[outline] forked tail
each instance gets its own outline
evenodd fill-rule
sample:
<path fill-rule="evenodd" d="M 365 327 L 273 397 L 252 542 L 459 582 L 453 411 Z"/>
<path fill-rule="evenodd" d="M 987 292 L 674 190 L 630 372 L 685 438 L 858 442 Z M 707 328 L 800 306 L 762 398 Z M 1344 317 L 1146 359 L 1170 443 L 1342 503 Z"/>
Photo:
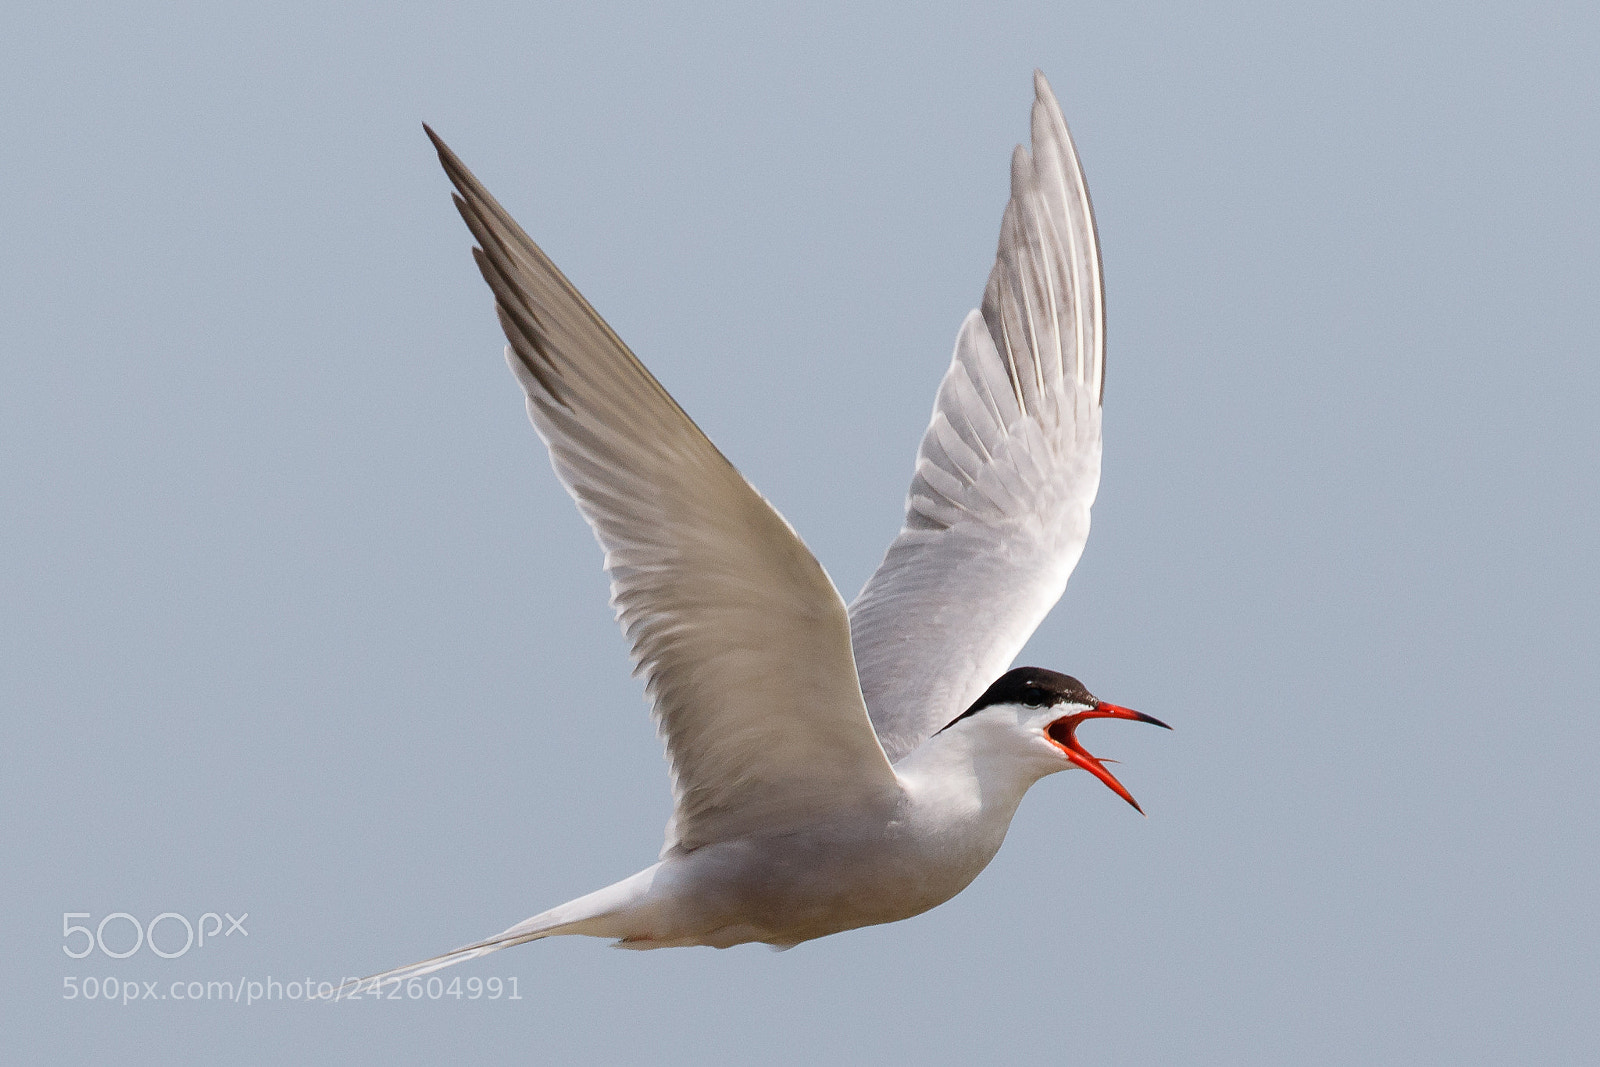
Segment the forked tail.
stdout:
<path fill-rule="evenodd" d="M 328 997 L 333 1000 L 365 998 L 387 992 L 386 987 L 506 948 L 568 931 L 559 928 L 541 929 L 530 932 L 523 929 L 525 922 L 493 937 L 415 963 L 365 977 L 343 980 Z"/>
<path fill-rule="evenodd" d="M 510 947 L 550 936 L 577 934 L 623 939 L 630 935 L 625 916 L 649 893 L 659 863 L 626 879 L 531 917 L 494 936 L 415 963 L 364 977 L 343 979 L 325 1000 L 356 999 L 378 994 L 386 987 Z"/>

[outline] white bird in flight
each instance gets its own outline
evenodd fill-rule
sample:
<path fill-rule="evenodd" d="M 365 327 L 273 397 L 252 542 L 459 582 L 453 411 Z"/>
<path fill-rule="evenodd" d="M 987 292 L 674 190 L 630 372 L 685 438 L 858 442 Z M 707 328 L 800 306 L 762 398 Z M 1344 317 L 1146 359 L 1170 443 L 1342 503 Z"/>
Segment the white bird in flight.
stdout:
<path fill-rule="evenodd" d="M 1012 156 L 1010 197 L 981 308 L 966 315 L 918 452 L 903 527 L 857 600 L 849 607 L 792 527 L 713 445 L 580 293 L 430 129 L 508 340 L 507 357 L 553 465 L 602 545 L 613 601 L 670 759 L 674 804 L 659 862 L 621 881 L 538 914 L 492 938 L 360 982 L 400 981 L 520 943 L 565 933 L 604 937 L 627 949 L 763 942 L 780 948 L 849 929 L 911 918 L 962 891 L 996 854 L 1024 792 L 1041 777 L 1076 766 L 1091 773 L 1137 809 L 1131 795 L 1075 735 L 1086 719 L 1159 720 L 1094 698 L 1076 678 L 1036 667 L 1006 669 L 1063 591 L 1086 541 L 1100 474 L 1105 340 L 1101 264 L 1090 199 L 1074 145 L 1046 79 L 1036 71 L 1030 152 L 1019 145 Z"/>

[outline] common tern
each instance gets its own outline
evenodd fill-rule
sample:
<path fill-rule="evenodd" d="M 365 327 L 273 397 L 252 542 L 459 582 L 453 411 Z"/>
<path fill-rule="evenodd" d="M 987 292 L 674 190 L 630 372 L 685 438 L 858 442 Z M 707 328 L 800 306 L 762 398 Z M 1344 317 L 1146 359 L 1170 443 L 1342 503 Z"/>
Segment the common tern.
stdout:
<path fill-rule="evenodd" d="M 509 344 L 505 352 L 556 472 L 600 541 L 614 604 L 670 760 L 674 805 L 659 861 L 626 879 L 533 916 L 492 938 L 360 981 L 399 981 L 527 941 L 568 933 L 602 937 L 634 949 L 762 942 L 781 948 L 848 929 L 911 918 L 962 891 L 996 854 L 1024 792 L 1042 776 L 1075 767 L 1088 771 L 1137 809 L 1135 799 L 1075 735 L 1085 720 L 1115 717 L 1166 726 L 1153 717 L 1096 699 L 1076 678 L 1036 667 L 1006 668 L 1062 593 L 1086 540 L 1100 475 L 1105 326 L 1100 255 L 1089 195 L 1074 145 L 1048 82 L 1035 72 L 1030 150 L 1016 146 L 995 262 L 979 308 L 965 317 L 917 455 L 902 528 L 856 601 L 849 607 L 791 526 L 716 448 L 568 280 L 430 128 Z"/>

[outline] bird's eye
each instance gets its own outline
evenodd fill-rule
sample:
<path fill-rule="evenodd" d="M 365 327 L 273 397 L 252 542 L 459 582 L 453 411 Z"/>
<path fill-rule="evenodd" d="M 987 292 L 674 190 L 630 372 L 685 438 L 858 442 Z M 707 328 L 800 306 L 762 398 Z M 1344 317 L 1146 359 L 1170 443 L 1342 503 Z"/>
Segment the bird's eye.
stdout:
<path fill-rule="evenodd" d="M 1043 705 L 1045 698 L 1041 690 L 1031 689 L 1024 692 L 1023 701 L 1024 706 L 1031 708 L 1037 708 Z"/>

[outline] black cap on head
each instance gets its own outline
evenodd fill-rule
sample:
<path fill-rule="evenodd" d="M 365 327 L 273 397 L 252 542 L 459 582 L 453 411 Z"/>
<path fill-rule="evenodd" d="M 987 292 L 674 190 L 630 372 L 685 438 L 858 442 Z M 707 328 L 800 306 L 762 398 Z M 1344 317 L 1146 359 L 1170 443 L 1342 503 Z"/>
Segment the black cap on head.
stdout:
<path fill-rule="evenodd" d="M 942 729 L 946 729 L 963 719 L 989 706 L 1004 704 L 1018 704 L 1031 707 L 1042 707 L 1068 702 L 1093 708 L 1099 703 L 1076 678 L 1054 671 L 1036 667 L 1020 667 L 1009 671 L 998 679 L 969 707 Z"/>

